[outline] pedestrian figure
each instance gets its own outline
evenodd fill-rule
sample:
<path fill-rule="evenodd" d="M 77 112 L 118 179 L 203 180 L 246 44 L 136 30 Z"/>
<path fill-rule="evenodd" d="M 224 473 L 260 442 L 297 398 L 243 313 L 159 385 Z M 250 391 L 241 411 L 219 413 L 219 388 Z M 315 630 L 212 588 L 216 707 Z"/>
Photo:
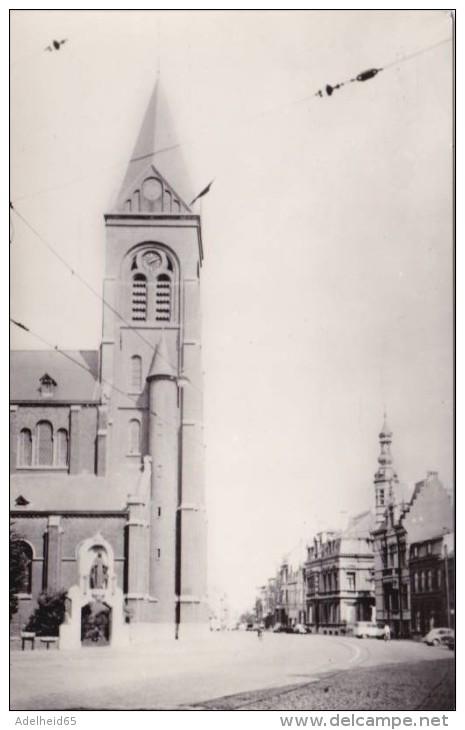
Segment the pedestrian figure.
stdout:
<path fill-rule="evenodd" d="M 260 641 L 263 637 L 263 631 L 261 626 L 260 625 L 257 629 L 257 636 Z"/>
<path fill-rule="evenodd" d="M 388 624 L 385 624 L 383 633 L 384 639 L 385 642 L 390 640 L 391 639 L 391 635 L 390 628 Z"/>

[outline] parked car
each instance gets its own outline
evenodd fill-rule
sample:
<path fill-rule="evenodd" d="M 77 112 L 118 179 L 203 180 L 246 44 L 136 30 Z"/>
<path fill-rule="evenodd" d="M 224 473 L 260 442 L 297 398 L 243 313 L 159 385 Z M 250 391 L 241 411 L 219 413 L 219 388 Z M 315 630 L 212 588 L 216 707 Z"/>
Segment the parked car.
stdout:
<path fill-rule="evenodd" d="M 357 638 L 382 638 L 383 634 L 383 629 L 374 622 L 364 621 L 356 622 L 354 624 L 347 627 L 347 635 L 351 635 Z"/>
<path fill-rule="evenodd" d="M 298 634 L 305 634 L 307 633 L 307 629 L 305 625 L 300 623 L 298 623 L 293 626 L 293 633 Z"/>
<path fill-rule="evenodd" d="M 442 639 L 441 644 L 447 646 L 449 650 L 454 650 L 455 648 L 455 637 L 453 636 L 447 635 Z"/>
<path fill-rule="evenodd" d="M 273 628 L 273 632 L 276 633 L 286 632 L 286 628 L 284 625 L 280 623 L 276 623 Z"/>
<path fill-rule="evenodd" d="M 429 632 L 422 638 L 422 642 L 423 642 L 430 646 L 437 646 L 444 642 L 445 637 L 450 637 L 455 638 L 454 630 L 447 628 L 434 628 Z"/>

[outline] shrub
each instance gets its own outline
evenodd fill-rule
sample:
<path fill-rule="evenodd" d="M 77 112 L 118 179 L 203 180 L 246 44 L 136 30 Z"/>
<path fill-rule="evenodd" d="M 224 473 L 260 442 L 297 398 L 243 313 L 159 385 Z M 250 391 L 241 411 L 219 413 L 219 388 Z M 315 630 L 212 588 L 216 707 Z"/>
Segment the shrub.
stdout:
<path fill-rule="evenodd" d="M 59 636 L 59 626 L 63 623 L 65 615 L 67 594 L 65 590 L 60 590 L 55 592 L 47 591 L 42 592 L 38 598 L 38 606 L 30 617 L 24 630 L 34 632 L 39 636 Z"/>

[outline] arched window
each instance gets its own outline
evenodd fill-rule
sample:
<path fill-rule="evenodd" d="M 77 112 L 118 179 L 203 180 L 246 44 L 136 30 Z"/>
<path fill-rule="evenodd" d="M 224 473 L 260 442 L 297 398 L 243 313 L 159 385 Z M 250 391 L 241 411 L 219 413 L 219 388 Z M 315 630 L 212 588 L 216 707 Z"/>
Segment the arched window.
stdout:
<path fill-rule="evenodd" d="M 164 197 L 164 212 L 171 212 L 172 206 L 172 194 L 169 190 L 165 190 Z"/>
<path fill-rule="evenodd" d="M 145 321 L 147 318 L 147 282 L 144 274 L 136 273 L 133 278 L 132 289 L 132 320 Z"/>
<path fill-rule="evenodd" d="M 171 281 L 168 274 L 161 274 L 157 277 L 156 284 L 156 303 L 155 301 L 156 317 L 156 321 L 170 321 L 171 317 Z"/>
<path fill-rule="evenodd" d="M 126 269 L 131 288 L 130 300 L 128 304 L 132 321 L 161 322 L 173 322 L 178 315 L 178 308 L 176 302 L 178 272 L 174 258 L 160 246 L 155 244 L 142 247 L 136 252 L 126 258 Z"/>
<path fill-rule="evenodd" d="M 414 575 L 414 592 L 417 593 L 419 592 L 419 576 L 417 572 L 415 572 Z"/>
<path fill-rule="evenodd" d="M 129 422 L 128 439 L 128 454 L 140 454 L 141 450 L 140 443 L 140 439 L 141 425 L 139 420 L 135 419 L 131 419 Z"/>
<path fill-rule="evenodd" d="M 134 193 L 132 200 L 132 204 L 131 208 L 136 212 L 140 212 L 140 190 L 136 190 Z"/>
<path fill-rule="evenodd" d="M 424 571 L 423 570 L 420 574 L 420 591 L 424 591 L 425 589 L 425 579 L 426 575 Z"/>
<path fill-rule="evenodd" d="M 18 463 L 21 466 L 31 466 L 32 462 L 32 435 L 30 429 L 22 429 L 19 436 Z"/>
<path fill-rule="evenodd" d="M 142 361 L 141 356 L 135 355 L 131 357 L 131 392 L 135 392 L 140 393 L 142 389 Z"/>
<path fill-rule="evenodd" d="M 58 429 L 56 436 L 56 465 L 60 467 L 66 467 L 68 464 L 68 434 L 66 429 Z"/>
<path fill-rule="evenodd" d="M 18 593 L 30 594 L 32 591 L 32 572 L 33 554 L 32 547 L 27 542 L 21 541 L 18 546 L 18 550 L 21 554 L 21 561 L 22 569 L 20 579 L 18 586 Z"/>
<path fill-rule="evenodd" d="M 433 572 L 430 568 L 427 573 L 427 589 L 428 591 L 432 591 L 433 589 Z"/>
<path fill-rule="evenodd" d="M 47 421 L 40 421 L 37 425 L 37 464 L 43 466 L 49 466 L 53 464 L 53 434 L 52 425 Z"/>

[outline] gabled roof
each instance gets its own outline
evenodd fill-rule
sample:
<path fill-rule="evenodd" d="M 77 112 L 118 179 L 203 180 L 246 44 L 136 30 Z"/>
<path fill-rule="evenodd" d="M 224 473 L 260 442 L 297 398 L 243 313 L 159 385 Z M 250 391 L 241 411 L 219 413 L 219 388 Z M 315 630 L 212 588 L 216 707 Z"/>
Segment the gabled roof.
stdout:
<path fill-rule="evenodd" d="M 79 351 L 68 351 L 63 354 L 57 351 L 29 351 L 19 350 L 10 352 L 10 399 L 12 403 L 33 402 L 51 403 L 60 402 L 72 403 L 91 402 L 97 403 L 100 399 L 100 386 L 98 380 L 98 352 L 89 350 Z M 52 392 L 45 397 L 40 393 L 41 379 L 46 374 L 57 383 Z"/>
<path fill-rule="evenodd" d="M 184 160 L 170 114 L 159 80 L 156 81 L 143 121 L 115 206 L 116 210 L 124 210 L 126 201 L 139 189 L 146 178 L 155 176 L 161 179 L 167 188 L 178 197 L 185 211 L 189 212 L 188 203 L 192 195 L 192 191 Z"/>

